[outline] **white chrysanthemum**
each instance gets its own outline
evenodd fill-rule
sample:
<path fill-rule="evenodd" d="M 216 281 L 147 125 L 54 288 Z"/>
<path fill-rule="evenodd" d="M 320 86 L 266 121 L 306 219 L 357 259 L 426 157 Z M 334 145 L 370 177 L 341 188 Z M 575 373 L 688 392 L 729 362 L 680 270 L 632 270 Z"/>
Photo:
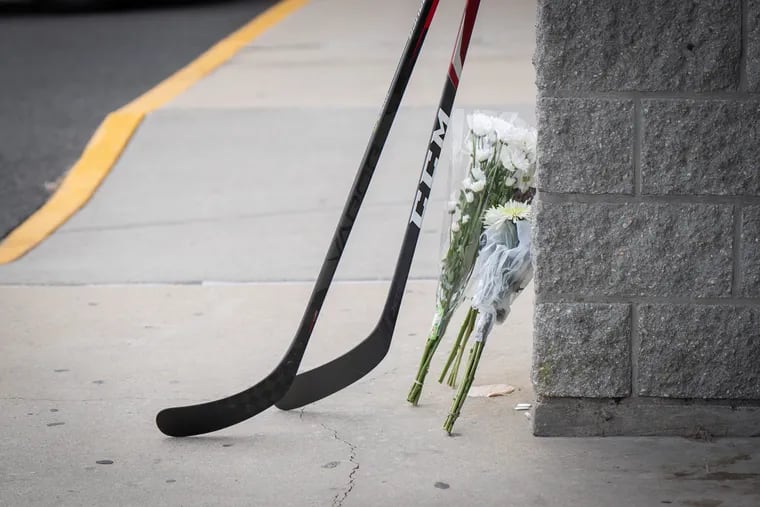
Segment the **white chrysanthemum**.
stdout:
<path fill-rule="evenodd" d="M 516 187 L 520 192 L 524 193 L 528 191 L 533 185 L 533 175 L 526 171 L 520 171 L 517 175 Z"/>
<path fill-rule="evenodd" d="M 474 200 L 474 194 L 471 192 L 465 192 L 465 199 L 467 202 L 468 203 L 472 203 Z"/>
<path fill-rule="evenodd" d="M 462 188 L 466 190 L 470 190 L 473 184 L 473 180 L 468 176 L 462 182 Z"/>
<path fill-rule="evenodd" d="M 472 186 L 470 187 L 472 191 L 472 192 L 476 193 L 480 192 L 484 189 L 486 185 L 486 181 L 484 180 L 479 180 L 475 182 L 474 182 Z"/>
<path fill-rule="evenodd" d="M 517 179 L 511 176 L 507 176 L 505 179 L 505 186 L 509 187 L 513 187 L 517 182 Z"/>
<path fill-rule="evenodd" d="M 529 148 L 528 147 L 531 136 L 532 129 L 522 128 L 518 128 L 515 133 L 515 137 L 514 144 L 519 145 L 525 149 Z"/>
<path fill-rule="evenodd" d="M 507 169 L 513 171 L 514 167 L 511 158 L 509 147 L 505 145 L 500 148 L 499 158 L 502 165 Z"/>
<path fill-rule="evenodd" d="M 463 215 L 461 220 L 462 224 L 466 224 L 469 222 L 470 218 L 470 216 L 468 215 Z"/>
<path fill-rule="evenodd" d="M 497 140 L 504 143 L 513 127 L 510 123 L 505 120 L 501 118 L 494 118 L 492 122 L 493 126 L 496 136 Z"/>
<path fill-rule="evenodd" d="M 512 165 L 518 169 L 523 171 L 527 170 L 530 165 L 530 163 L 527 158 L 524 150 L 517 146 L 509 146 L 510 158 Z"/>
<path fill-rule="evenodd" d="M 460 226 L 458 222 L 459 221 L 454 221 L 451 226 L 451 230 L 454 232 L 458 232 L 460 230 Z"/>
<path fill-rule="evenodd" d="M 523 128 L 502 120 L 495 129 L 497 138 L 501 143 L 514 146 L 526 147 L 526 140 L 530 133 L 528 129 Z"/>
<path fill-rule="evenodd" d="M 485 226 L 490 227 L 506 220 L 510 220 L 514 222 L 518 220 L 527 219 L 530 217 L 530 205 L 517 201 L 511 200 L 504 204 L 492 207 L 485 211 L 483 221 Z"/>
<path fill-rule="evenodd" d="M 449 213 L 453 213 L 457 208 L 457 201 L 448 201 L 447 204 L 447 210 Z"/>
<path fill-rule="evenodd" d="M 537 131 L 534 129 L 530 129 L 527 134 L 525 140 L 525 147 L 529 154 L 535 155 L 537 143 Z"/>
<path fill-rule="evenodd" d="M 486 179 L 486 175 L 484 171 L 477 165 L 473 165 L 471 168 L 471 172 L 473 177 L 475 181 L 479 181 L 484 180 Z"/>
<path fill-rule="evenodd" d="M 476 148 L 475 159 L 479 162 L 483 162 L 489 160 L 493 155 L 493 148 L 490 144 L 485 146 Z"/>
<path fill-rule="evenodd" d="M 480 137 L 488 136 L 493 130 L 493 125 L 492 118 L 482 113 L 473 113 L 467 117 L 468 126 L 473 135 Z"/>

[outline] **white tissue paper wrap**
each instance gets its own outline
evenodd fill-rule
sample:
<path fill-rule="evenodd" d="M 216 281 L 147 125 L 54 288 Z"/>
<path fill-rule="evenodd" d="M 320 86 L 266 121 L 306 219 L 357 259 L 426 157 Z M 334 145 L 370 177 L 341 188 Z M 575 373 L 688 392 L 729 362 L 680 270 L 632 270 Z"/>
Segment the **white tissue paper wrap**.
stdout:
<path fill-rule="evenodd" d="M 484 321 L 484 329 L 489 331 L 494 317 L 497 323 L 502 323 L 508 315 L 513 301 L 532 279 L 533 271 L 531 256 L 531 225 L 529 220 L 517 220 L 516 223 L 508 219 L 487 228 L 482 234 L 480 240 L 480 252 L 473 270 L 472 279 L 477 280 L 472 297 L 472 306 L 477 309 Z"/>

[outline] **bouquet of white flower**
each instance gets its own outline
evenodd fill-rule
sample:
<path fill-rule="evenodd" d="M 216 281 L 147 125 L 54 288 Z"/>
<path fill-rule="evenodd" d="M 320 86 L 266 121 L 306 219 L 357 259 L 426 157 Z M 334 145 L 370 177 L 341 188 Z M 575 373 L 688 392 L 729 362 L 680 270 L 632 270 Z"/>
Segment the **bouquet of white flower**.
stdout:
<path fill-rule="evenodd" d="M 531 244 L 530 206 L 524 203 L 510 201 L 504 205 L 492 208 L 486 212 L 484 220 L 486 228 L 481 237 L 481 245 L 473 271 L 472 277 L 476 284 L 467 321 L 463 326 L 466 332 L 460 332 L 459 341 L 464 333 L 466 341 L 455 345 L 455 349 L 463 350 L 467 339 L 474 329 L 475 342 L 471 348 L 464 376 L 455 397 L 449 414 L 444 424 L 444 429 L 450 434 L 473 381 L 487 337 L 493 326 L 494 322 L 503 323 L 509 314 L 511 303 L 532 279 Z"/>
<path fill-rule="evenodd" d="M 448 247 L 443 258 L 436 298 L 436 310 L 416 376 L 407 398 L 410 403 L 417 404 L 433 356 L 455 310 L 462 302 L 478 253 L 479 241 L 483 228 L 483 216 L 486 211 L 511 199 L 526 202 L 531 200 L 533 193 L 532 183 L 535 170 L 536 131 L 527 127 L 515 115 L 495 116 L 475 112 L 467 117 L 468 130 L 463 142 L 465 177 L 458 192 L 449 204 L 451 222 L 448 238 Z M 470 324 L 474 326 L 476 309 L 471 309 L 462 330 Z M 464 331 L 459 336 L 460 343 Z"/>

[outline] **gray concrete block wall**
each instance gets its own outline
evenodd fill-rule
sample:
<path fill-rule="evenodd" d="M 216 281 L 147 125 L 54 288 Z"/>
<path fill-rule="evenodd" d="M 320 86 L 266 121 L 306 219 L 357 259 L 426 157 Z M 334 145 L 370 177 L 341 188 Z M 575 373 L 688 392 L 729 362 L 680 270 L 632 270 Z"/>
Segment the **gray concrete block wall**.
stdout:
<path fill-rule="evenodd" d="M 643 194 L 730 195 L 760 196 L 760 172 L 757 167 L 760 156 L 760 101 L 712 100 L 644 99 L 642 103 L 642 121 L 641 166 Z"/>
<path fill-rule="evenodd" d="M 618 2 L 603 0 L 538 0 L 536 64 L 538 93 L 538 195 L 534 209 L 535 281 L 536 298 L 533 379 L 538 399 L 533 422 L 537 435 L 689 434 L 743 435 L 760 434 L 760 0 L 646 0 Z"/>
<path fill-rule="evenodd" d="M 733 268 L 734 208 L 727 204 L 668 202 L 659 201 L 649 202 L 583 202 L 581 194 L 563 194 L 574 200 L 568 202 L 554 200 L 555 195 L 544 193 L 535 205 L 537 221 L 534 233 L 537 262 L 535 270 L 535 287 L 539 295 L 545 295 L 553 300 L 572 300 L 576 298 L 623 297 L 696 297 L 703 298 L 730 297 Z"/>
<path fill-rule="evenodd" d="M 747 64 L 748 90 L 756 92 L 760 91 L 760 14 L 760 0 L 748 0 L 744 16 L 745 26 L 745 30 L 748 35 L 746 48 L 747 54 Z"/>
<path fill-rule="evenodd" d="M 536 332 L 542 336 L 552 336 L 551 340 L 537 341 L 534 353 L 540 360 L 535 372 L 536 386 L 544 396 L 567 397 L 586 396 L 589 391 L 600 397 L 622 397 L 631 395 L 630 375 L 631 371 L 631 344 L 629 334 L 631 323 L 631 307 L 626 304 L 546 303 L 536 306 Z"/>
<path fill-rule="evenodd" d="M 760 297 L 760 206 L 746 206 L 743 211 L 743 219 L 741 229 L 742 233 L 740 241 L 742 254 L 739 272 L 742 276 L 740 282 L 741 290 L 743 297 Z"/>
<path fill-rule="evenodd" d="M 632 194 L 634 189 L 633 147 L 633 101 L 598 99 L 546 98 L 540 100 L 538 107 L 542 114 L 542 126 L 546 133 L 540 140 L 543 170 L 540 175 L 540 186 L 546 190 L 562 192 L 607 193 L 617 193 Z"/>
<path fill-rule="evenodd" d="M 653 0 L 605 2 L 596 0 L 540 0 L 537 40 L 536 63 L 540 72 L 537 76 L 538 90 L 611 91 L 694 91 L 702 92 L 738 89 L 740 80 L 739 75 L 742 41 L 742 0 L 682 1 Z"/>

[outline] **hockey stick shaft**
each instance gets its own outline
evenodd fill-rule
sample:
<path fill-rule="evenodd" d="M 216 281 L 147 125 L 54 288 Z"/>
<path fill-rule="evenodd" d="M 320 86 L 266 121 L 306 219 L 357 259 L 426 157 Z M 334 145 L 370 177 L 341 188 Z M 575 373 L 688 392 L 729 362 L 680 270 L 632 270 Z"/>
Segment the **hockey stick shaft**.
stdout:
<path fill-rule="evenodd" d="M 370 335 L 347 353 L 323 365 L 298 375 L 286 395 L 276 403 L 276 407 L 287 410 L 300 407 L 328 396 L 355 382 L 371 371 L 384 357 L 389 349 L 419 236 L 422 220 L 431 189 L 434 175 L 445 137 L 462 70 L 481 0 L 467 0 L 439 105 L 436 111 L 433 129 L 423 165 L 422 172 L 414 198 L 414 202 L 384 308 L 376 327 Z"/>
<path fill-rule="evenodd" d="M 433 179 L 448 128 L 452 110 L 476 18 L 480 0 L 468 0 L 466 5 L 441 98 L 434 123 L 430 141 L 409 221 L 381 319 L 392 332 L 395 326 L 418 240 L 425 210 L 432 189 Z"/>
<path fill-rule="evenodd" d="M 292 377 L 295 377 L 337 268 L 387 138 L 426 35 L 436 10 L 439 0 L 425 0 L 422 4 L 412 33 L 409 38 L 389 91 L 384 102 L 382 112 L 375 125 L 371 140 L 364 155 L 330 245 L 296 335 L 280 365 L 292 370 Z"/>
<path fill-rule="evenodd" d="M 440 0 L 423 0 L 403 52 L 362 160 L 307 306 L 297 331 L 288 349 L 278 365 L 266 378 L 250 388 L 225 398 L 196 405 L 163 409 L 156 417 L 157 426 L 165 434 L 178 437 L 202 434 L 222 429 L 243 421 L 270 407 L 286 393 L 295 377 L 339 262 L 397 112 L 426 35 Z"/>

